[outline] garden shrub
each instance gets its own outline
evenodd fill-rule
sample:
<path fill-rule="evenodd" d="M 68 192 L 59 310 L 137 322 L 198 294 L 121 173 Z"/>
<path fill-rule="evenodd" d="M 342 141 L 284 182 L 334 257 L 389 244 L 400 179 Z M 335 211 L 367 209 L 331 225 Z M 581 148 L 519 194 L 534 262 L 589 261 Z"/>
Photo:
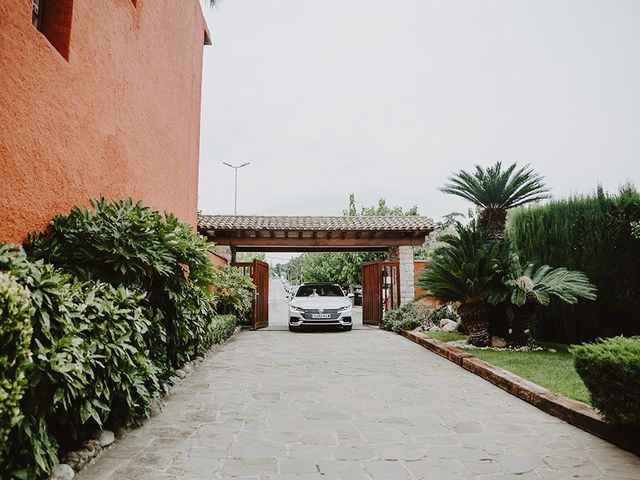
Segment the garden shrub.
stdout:
<path fill-rule="evenodd" d="M 576 369 L 590 391 L 592 403 L 604 416 L 606 420 L 614 424 L 636 428 L 640 428 L 640 337 L 615 337 L 593 343 L 570 347 L 570 351 L 574 356 Z"/>
<path fill-rule="evenodd" d="M 452 303 L 447 303 L 449 304 L 444 304 L 437 307 L 432 310 L 430 315 L 429 320 L 437 326 L 441 326 L 440 325 L 441 320 L 448 319 L 454 321 L 459 322 L 460 318 L 457 312 L 456 306 Z"/>
<path fill-rule="evenodd" d="M 214 296 L 216 303 L 216 312 L 221 315 L 225 315 L 229 314 L 234 316 L 241 322 L 246 319 L 247 315 L 252 310 L 252 304 L 253 294 L 255 287 L 250 277 L 242 273 L 241 269 L 231 266 L 217 266 L 213 268 L 210 289 Z"/>
<path fill-rule="evenodd" d="M 237 321 L 235 316 L 228 314 L 226 315 L 218 315 L 214 316 L 208 327 L 211 340 L 211 345 L 220 344 L 233 335 L 236 327 Z"/>
<path fill-rule="evenodd" d="M 113 428 L 139 422 L 148 415 L 167 383 L 173 381 L 173 370 L 233 334 L 236 322 L 234 315 L 217 315 L 217 305 L 226 313 L 242 313 L 251 307 L 251 279 L 216 275 L 209 259 L 205 240 L 170 214 L 161 215 L 129 200 L 113 202 L 92 201 L 94 212 L 75 207 L 69 215 L 56 217 L 47 233 L 31 237 L 27 247 L 32 256 L 13 246 L 0 246 L 0 313 L 0 340 L 19 351 L 20 340 L 29 346 L 27 352 L 0 358 L 0 385 L 5 389 L 5 380 L 25 376 L 26 382 L 10 383 L 13 389 L 7 398 L 0 391 L 0 454 L 5 458 L 0 464 L 0 477 L 33 480 L 47 476 L 62 453 L 74 448 L 94 430 L 102 426 Z M 16 289 L 31 294 L 26 297 L 31 319 L 23 333 L 32 331 L 25 340 L 12 327 L 26 322 L 4 293 Z M 20 402 L 18 417 L 5 402 Z M 22 287 L 3 288 L 8 277 Z M 214 294 L 207 287 L 217 282 Z M 224 284 L 229 278 L 236 279 L 233 285 Z"/>
<path fill-rule="evenodd" d="M 148 337 L 151 321 L 141 305 L 145 293 L 99 281 L 80 281 L 70 275 L 61 273 L 42 261 L 31 262 L 22 252 L 4 244 L 0 249 L 0 270 L 10 271 L 19 282 L 29 288 L 34 312 L 30 326 L 33 330 L 30 347 L 34 361 L 27 364 L 27 385 L 20 406 L 25 418 L 10 434 L 8 459 L 0 469 L 2 479 L 11 475 L 23 478 L 39 478 L 49 473 L 61 453 L 89 435 L 90 431 L 104 424 L 111 426 L 137 422 L 149 414 L 152 402 L 159 395 L 160 387 L 157 368 L 149 357 Z"/>
<path fill-rule="evenodd" d="M 397 309 L 386 312 L 380 325 L 382 329 L 388 330 L 397 333 L 403 330 L 410 330 L 420 326 L 431 324 L 430 317 L 433 308 L 426 302 L 422 301 L 415 301 L 407 304 Z"/>
<path fill-rule="evenodd" d="M 193 232 L 191 226 L 181 223 L 172 213 L 161 214 L 129 199 L 115 201 L 91 200 L 92 209 L 74 207 L 68 215 L 59 215 L 54 218 L 48 232 L 31 237 L 28 247 L 29 253 L 84 279 L 98 279 L 117 285 L 121 284 L 145 291 L 147 304 L 152 308 L 154 319 L 161 321 L 164 331 L 157 331 L 152 356 L 158 364 L 164 358 L 165 367 L 163 374 L 166 378 L 172 369 L 180 366 L 194 354 L 193 343 L 200 345 L 205 329 L 194 316 L 200 314 L 210 316 L 214 310 L 205 304 L 213 301 L 207 287 L 214 281 L 213 267 L 207 253 L 209 247 L 205 238 Z"/>
<path fill-rule="evenodd" d="M 598 288 L 598 299 L 595 303 L 581 302 L 575 305 L 566 305 L 553 299 L 548 309 L 537 311 L 534 331 L 536 338 L 567 343 L 574 343 L 623 334 L 629 336 L 640 334 L 640 243 L 632 234 L 632 224 L 640 219 L 640 193 L 628 185 L 617 196 L 607 195 L 600 188 L 595 195 L 554 201 L 546 205 L 516 210 L 510 213 L 508 232 L 514 248 L 520 257 L 539 264 L 560 265 L 572 270 L 582 271 Z"/>
<path fill-rule="evenodd" d="M 20 423 L 23 417 L 20 402 L 27 387 L 26 369 L 31 359 L 30 345 L 32 332 L 30 320 L 33 310 L 29 291 L 17 283 L 14 277 L 7 273 L 0 273 L 0 344 L 2 348 L 0 352 L 0 464 L 4 464 L 9 445 L 8 440 L 11 430 Z"/>

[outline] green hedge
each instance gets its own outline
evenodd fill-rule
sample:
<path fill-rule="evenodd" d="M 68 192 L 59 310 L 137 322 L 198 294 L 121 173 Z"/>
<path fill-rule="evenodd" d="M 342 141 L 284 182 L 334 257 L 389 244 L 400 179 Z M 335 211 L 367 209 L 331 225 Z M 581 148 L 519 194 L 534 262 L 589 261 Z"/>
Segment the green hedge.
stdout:
<path fill-rule="evenodd" d="M 616 196 L 607 195 L 600 189 L 595 195 L 555 201 L 547 205 L 515 210 L 509 214 L 508 234 L 519 257 L 543 264 L 565 266 L 570 269 L 583 271 L 598 288 L 598 298 L 596 302 L 580 302 L 575 305 L 567 305 L 553 300 L 549 308 L 538 310 L 534 336 L 539 339 L 567 343 L 574 343 L 623 334 L 629 336 L 640 334 L 640 241 L 631 235 L 631 223 L 640 219 L 640 194 L 631 187 L 626 187 Z"/>
<path fill-rule="evenodd" d="M 600 410 L 606 419 L 612 423 L 635 428 L 640 428 L 640 337 L 616 337 L 590 344 L 586 344 L 572 347 L 570 352 L 574 355 L 576 368 L 590 392 L 593 406 Z"/>
<path fill-rule="evenodd" d="M 0 339 L 12 355 L 0 357 L 0 383 L 9 393 L 0 392 L 0 440 L 7 435 L 8 441 L 0 441 L 0 478 L 38 479 L 48 475 L 61 454 L 73 449 L 95 429 L 102 426 L 114 428 L 139 422 L 148 415 L 164 389 L 164 384 L 174 381 L 174 370 L 232 334 L 236 323 L 234 315 L 219 316 L 217 312 L 241 312 L 250 306 L 250 287 L 222 285 L 207 255 L 207 243 L 172 215 L 161 215 L 129 200 L 115 202 L 93 201 L 93 210 L 75 209 L 67 216 L 56 217 L 47 233 L 32 237 L 27 248 L 30 255 L 10 245 L 0 245 L 0 277 Z M 29 300 L 26 311 L 17 307 L 16 298 Z M 225 288 L 232 290 L 224 297 L 215 293 Z M 19 400 L 19 412 L 14 409 Z"/>

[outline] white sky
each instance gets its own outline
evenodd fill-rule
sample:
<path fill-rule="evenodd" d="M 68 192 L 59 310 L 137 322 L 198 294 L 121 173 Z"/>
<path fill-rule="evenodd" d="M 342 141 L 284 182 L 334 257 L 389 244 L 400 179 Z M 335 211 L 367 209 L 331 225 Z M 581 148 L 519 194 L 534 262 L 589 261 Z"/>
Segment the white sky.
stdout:
<path fill-rule="evenodd" d="M 204 213 L 233 213 L 233 171 L 220 162 L 252 163 L 239 172 L 239 214 L 340 215 L 353 191 L 359 204 L 372 205 L 382 196 L 392 205 L 418 205 L 420 213 L 437 219 L 452 211 L 466 212 L 470 204 L 437 191 L 453 171 L 501 161 L 529 163 L 543 175 L 555 196 L 592 191 L 599 182 L 612 192 L 628 179 L 640 187 L 640 0 L 394 0 L 223 0 L 217 8 L 203 7 L 215 45 L 205 48 L 202 105 L 200 207 Z"/>

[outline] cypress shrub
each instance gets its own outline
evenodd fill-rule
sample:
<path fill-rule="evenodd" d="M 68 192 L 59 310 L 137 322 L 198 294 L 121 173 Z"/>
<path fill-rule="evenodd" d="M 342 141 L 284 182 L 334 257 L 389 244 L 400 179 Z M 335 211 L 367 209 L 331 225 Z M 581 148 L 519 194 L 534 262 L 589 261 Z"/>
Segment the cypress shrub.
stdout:
<path fill-rule="evenodd" d="M 631 186 L 625 186 L 617 196 L 606 195 L 600 187 L 594 195 L 554 201 L 544 206 L 536 206 L 515 210 L 509 214 L 508 234 L 514 248 L 521 258 L 547 265 L 560 266 L 584 272 L 598 289 L 598 298 L 595 304 L 583 302 L 570 306 L 553 300 L 549 308 L 538 311 L 534 328 L 537 339 L 569 343 L 574 343 L 623 334 L 629 336 L 640 334 L 640 241 L 632 236 L 631 223 L 640 219 L 640 194 Z"/>
<path fill-rule="evenodd" d="M 590 392 L 593 405 L 603 414 L 606 420 L 614 424 L 635 428 L 640 428 L 640 337 L 615 337 L 606 340 L 572 347 L 570 351 L 574 355 L 576 370 L 582 378 Z"/>

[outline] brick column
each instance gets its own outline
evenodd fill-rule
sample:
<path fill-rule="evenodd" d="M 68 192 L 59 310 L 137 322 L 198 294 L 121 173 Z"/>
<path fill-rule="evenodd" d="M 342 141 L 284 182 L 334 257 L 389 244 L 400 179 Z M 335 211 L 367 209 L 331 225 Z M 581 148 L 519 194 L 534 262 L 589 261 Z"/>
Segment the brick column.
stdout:
<path fill-rule="evenodd" d="M 400 306 L 404 305 L 414 300 L 415 296 L 415 270 L 413 248 L 412 246 L 399 246 L 400 292 Z"/>

